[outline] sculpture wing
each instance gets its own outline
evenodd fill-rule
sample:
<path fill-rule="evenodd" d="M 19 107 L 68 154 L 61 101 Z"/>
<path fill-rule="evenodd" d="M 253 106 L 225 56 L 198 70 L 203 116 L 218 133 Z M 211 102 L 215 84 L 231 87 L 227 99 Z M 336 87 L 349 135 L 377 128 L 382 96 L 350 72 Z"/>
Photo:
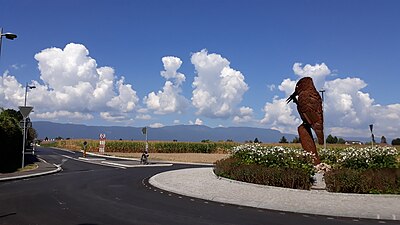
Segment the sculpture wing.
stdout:
<path fill-rule="evenodd" d="M 312 90 L 308 89 L 300 94 L 298 100 L 298 109 L 300 116 L 304 122 L 309 124 L 317 135 L 319 145 L 320 144 L 324 144 L 323 123 L 322 100 L 319 94 L 316 90 Z"/>

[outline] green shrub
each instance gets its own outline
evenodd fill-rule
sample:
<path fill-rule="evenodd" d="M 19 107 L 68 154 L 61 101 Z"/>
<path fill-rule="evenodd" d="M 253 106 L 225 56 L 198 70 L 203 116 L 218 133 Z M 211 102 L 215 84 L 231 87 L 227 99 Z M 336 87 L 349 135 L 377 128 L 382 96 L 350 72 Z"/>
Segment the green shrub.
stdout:
<path fill-rule="evenodd" d="M 244 145 L 237 146 L 232 149 L 232 155 L 230 158 L 218 161 L 215 166 L 215 172 L 217 175 L 245 182 L 298 189 L 310 189 L 312 183 L 310 178 L 314 173 L 314 168 L 312 162 L 313 155 L 300 149 L 295 149 L 279 146 L 265 146 L 258 144 L 246 144 Z"/>
<path fill-rule="evenodd" d="M 20 127 L 19 126 L 19 121 L 15 118 L 9 115 L 5 112 L 1 112 L 0 117 L 0 141 L 1 145 L 0 156 L 0 172 L 12 172 L 20 168 L 21 164 L 22 155 L 23 135 Z"/>
<path fill-rule="evenodd" d="M 312 163 L 313 154 L 305 151 L 301 149 L 295 149 L 286 147 L 278 146 L 263 146 L 259 144 L 245 144 L 233 148 L 232 152 L 234 157 L 239 159 L 243 163 L 248 165 L 252 164 L 256 164 L 271 168 L 298 168 L 305 169 L 311 176 L 314 172 L 314 167 Z"/>
<path fill-rule="evenodd" d="M 400 194 L 400 169 L 396 168 L 372 169 L 367 169 L 363 170 L 346 168 L 337 168 L 325 173 L 325 180 L 326 186 L 328 191 L 334 192 L 349 193 L 359 193 L 363 194 L 368 193 L 393 194 Z"/>
<path fill-rule="evenodd" d="M 216 175 L 240 181 L 251 183 L 273 186 L 297 189 L 305 189 L 307 190 L 311 188 L 310 176 L 309 172 L 305 169 L 299 168 L 289 168 L 267 167 L 263 165 L 255 164 L 244 164 L 239 158 L 231 157 L 226 159 L 220 160 L 216 162 L 214 171 Z"/>
<path fill-rule="evenodd" d="M 328 164 L 343 168 L 360 169 L 365 169 L 372 168 L 370 169 L 387 168 L 398 168 L 400 163 L 396 160 L 399 156 L 399 152 L 396 148 L 392 147 L 388 147 L 376 146 L 373 147 L 369 146 L 370 147 L 358 148 L 350 147 L 343 149 L 323 149 L 319 150 L 319 155 L 322 161 Z"/>

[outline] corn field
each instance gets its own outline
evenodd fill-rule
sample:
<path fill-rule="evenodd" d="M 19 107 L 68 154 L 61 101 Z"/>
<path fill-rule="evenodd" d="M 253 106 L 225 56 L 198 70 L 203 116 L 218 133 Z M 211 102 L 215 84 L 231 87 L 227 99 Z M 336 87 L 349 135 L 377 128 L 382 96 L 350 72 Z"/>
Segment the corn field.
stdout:
<path fill-rule="evenodd" d="M 209 142 L 205 143 L 199 142 L 179 142 L 157 141 L 149 141 L 149 152 L 154 153 L 230 153 L 233 148 L 242 144 L 243 143 L 231 142 Z M 144 152 L 145 147 L 145 141 L 106 140 L 105 152 L 136 153 Z M 83 150 L 83 141 L 87 141 L 87 151 L 98 152 L 99 148 L 99 140 L 69 139 L 71 140 L 60 140 L 50 144 L 51 146 L 73 150 Z M 300 144 L 286 143 L 264 143 L 260 145 L 269 147 L 278 146 L 288 147 L 298 149 L 302 148 Z M 328 144 L 327 148 L 335 151 L 339 151 L 348 147 L 348 145 L 340 144 Z M 317 144 L 317 149 L 323 149 L 323 146 Z M 400 151 L 400 146 L 396 148 Z M 356 146 L 359 147 L 366 147 L 364 146 Z"/>

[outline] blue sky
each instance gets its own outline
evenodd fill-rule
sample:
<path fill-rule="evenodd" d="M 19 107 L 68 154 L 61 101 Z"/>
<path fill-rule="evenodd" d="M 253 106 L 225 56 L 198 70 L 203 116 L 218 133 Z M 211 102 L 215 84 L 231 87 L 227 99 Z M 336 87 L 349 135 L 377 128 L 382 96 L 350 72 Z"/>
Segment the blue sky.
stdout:
<path fill-rule="evenodd" d="M 32 119 L 99 125 L 157 126 L 196 123 L 211 126 L 250 126 L 276 129 L 285 132 L 296 133 L 296 128 L 301 122 L 294 105 L 283 105 L 283 101 L 293 89 L 295 82 L 303 76 L 312 76 L 318 88 L 327 88 L 326 129 L 333 135 L 368 136 L 368 125 L 374 122 L 377 134 L 392 137 L 400 136 L 400 103 L 396 90 L 400 80 L 397 66 L 400 60 L 400 1 L 221 1 L 91 1 L 3 1 L 0 10 L 0 26 L 7 32 L 17 33 L 18 38 L 13 41 L 3 39 L 0 67 L 2 78 L 0 82 L 0 102 L 3 107 L 15 108 L 22 103 L 23 87 L 18 85 L 35 82 L 39 88 L 31 90 L 27 100 L 36 108 Z M 100 81 L 96 69 L 109 66 L 115 70 L 107 73 L 114 79 L 103 100 L 85 95 L 93 94 Z M 72 66 L 78 67 L 87 60 L 96 62 L 93 68 L 87 68 L 87 77 L 82 80 L 92 85 L 83 87 L 69 80 L 80 80 L 71 73 L 77 70 L 64 65 L 79 58 Z M 229 69 L 226 80 L 220 80 L 221 70 L 212 67 L 213 62 Z M 77 94 L 71 97 L 58 81 L 69 84 Z M 86 104 L 74 105 L 74 101 L 65 100 L 69 98 L 85 99 Z M 161 104 L 163 98 L 176 100 L 183 104 Z M 185 80 L 177 82 L 176 73 L 184 74 Z M 170 92 L 163 91 L 166 81 L 170 82 Z M 161 70 L 174 75 L 167 77 L 160 76 Z M 198 70 L 201 63 L 206 63 L 203 73 Z M 66 54 L 58 54 L 43 50 L 52 49 Z M 69 45 L 71 51 L 67 55 L 66 46 L 71 43 L 80 45 Z M 163 56 L 167 62 L 176 66 L 165 67 Z M 201 84 L 193 85 L 196 76 Z M 215 104 L 208 103 L 214 97 Z M 232 88 L 225 88 L 233 83 Z M 57 77 L 65 73 L 63 78 Z"/>

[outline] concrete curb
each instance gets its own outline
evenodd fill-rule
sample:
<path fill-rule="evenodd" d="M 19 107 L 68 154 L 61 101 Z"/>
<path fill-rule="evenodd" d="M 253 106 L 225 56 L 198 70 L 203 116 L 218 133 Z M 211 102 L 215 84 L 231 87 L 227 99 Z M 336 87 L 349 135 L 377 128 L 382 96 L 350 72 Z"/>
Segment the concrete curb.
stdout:
<path fill-rule="evenodd" d="M 0 178 L 0 182 L 4 181 L 17 180 L 21 179 L 37 177 L 52 174 L 57 173 L 61 171 L 63 171 L 62 170 L 61 166 L 53 164 L 56 168 L 56 169 L 50 171 L 46 171 L 42 172 L 29 174 L 16 176 L 10 177 Z M 48 164 L 50 163 L 44 162 Z"/>
<path fill-rule="evenodd" d="M 400 221 L 400 196 L 396 195 L 351 194 L 337 193 L 331 193 L 326 191 L 314 190 L 300 190 L 245 183 L 216 176 L 211 168 L 197 168 L 195 169 L 185 169 L 169 171 L 157 174 L 149 179 L 149 183 L 157 188 L 183 195 L 218 202 L 272 210 L 338 217 L 361 218 L 370 219 Z"/>

